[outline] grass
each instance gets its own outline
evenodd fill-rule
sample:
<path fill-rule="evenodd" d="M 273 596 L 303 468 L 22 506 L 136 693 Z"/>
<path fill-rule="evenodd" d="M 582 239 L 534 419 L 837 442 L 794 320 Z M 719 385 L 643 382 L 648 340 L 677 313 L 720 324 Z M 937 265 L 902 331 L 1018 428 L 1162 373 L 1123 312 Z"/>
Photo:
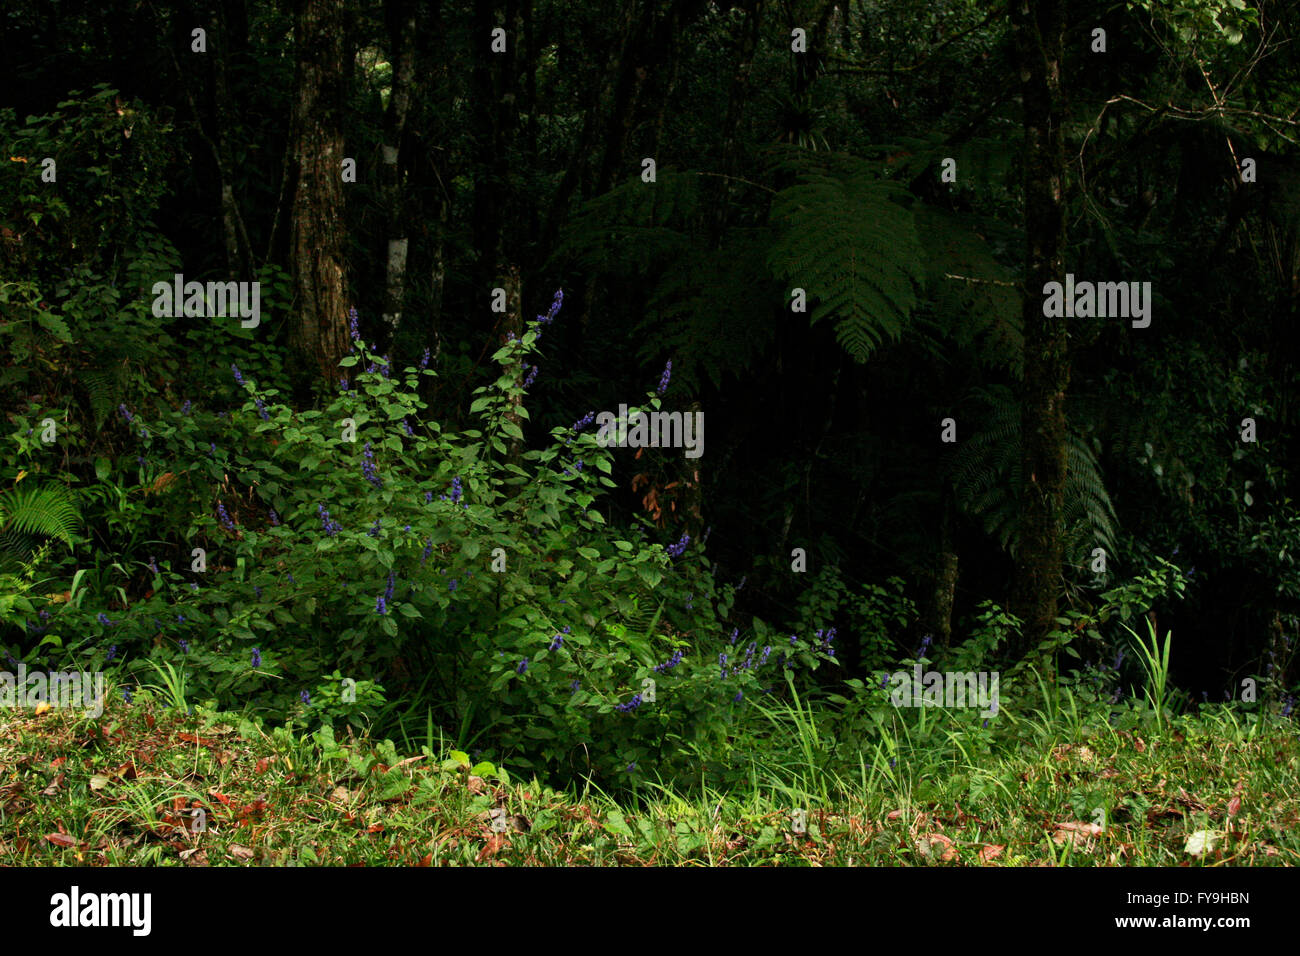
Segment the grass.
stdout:
<path fill-rule="evenodd" d="M 590 783 L 562 792 L 437 746 L 399 753 L 393 743 L 288 728 L 264 729 L 240 716 L 164 706 L 184 694 L 173 677 L 161 675 L 163 687 L 128 704 L 112 693 L 100 718 L 66 710 L 0 711 L 0 865 L 633 865 L 1161 866 L 1295 865 L 1300 859 L 1300 745 L 1290 720 L 1224 706 L 1119 727 L 1063 689 L 1043 688 L 1043 705 L 1023 714 L 1005 706 L 993 731 L 972 732 L 969 716 L 931 709 L 920 732 L 900 717 L 848 756 L 836 745 L 829 710 L 807 699 L 763 707 L 752 747 L 736 751 L 745 783 L 724 792 L 701 783 L 689 795 L 647 780 L 633 794 L 609 795 Z"/>

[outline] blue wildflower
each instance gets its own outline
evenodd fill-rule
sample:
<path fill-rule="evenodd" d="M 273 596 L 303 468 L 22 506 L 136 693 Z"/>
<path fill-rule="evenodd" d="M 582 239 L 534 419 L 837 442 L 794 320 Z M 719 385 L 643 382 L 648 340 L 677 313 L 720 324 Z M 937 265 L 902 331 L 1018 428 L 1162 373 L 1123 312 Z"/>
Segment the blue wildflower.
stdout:
<path fill-rule="evenodd" d="M 668 660 L 655 666 L 653 671 L 661 673 L 665 672 L 674 668 L 682 661 L 682 654 L 680 649 L 676 649 Z"/>
<path fill-rule="evenodd" d="M 528 670 L 528 661 L 526 657 L 520 660 L 515 669 L 516 673 L 522 675 Z"/>
<path fill-rule="evenodd" d="M 364 444 L 362 468 L 364 477 L 377 489 L 382 489 L 383 485 L 382 479 L 378 477 L 374 462 L 374 458 L 370 442 L 368 441 Z"/>
<path fill-rule="evenodd" d="M 232 373 L 238 385 L 242 386 L 246 385 L 240 371 L 236 365 L 232 363 L 231 368 Z"/>
<path fill-rule="evenodd" d="M 260 667 L 262 663 L 262 659 L 260 649 L 256 647 L 253 647 L 251 653 L 251 663 L 254 668 Z"/>
<path fill-rule="evenodd" d="M 318 511 L 322 524 L 322 528 L 325 534 L 331 537 L 336 536 L 342 529 L 341 525 L 331 519 L 328 511 L 323 504 L 318 504 Z"/>
<path fill-rule="evenodd" d="M 671 377 L 672 361 L 668 360 L 662 375 L 657 391 L 658 396 L 663 396 L 668 388 Z"/>
<path fill-rule="evenodd" d="M 551 324 L 555 319 L 562 304 L 563 294 L 562 290 L 557 290 L 554 297 L 548 313 L 544 316 L 539 315 L 536 319 L 540 337 L 540 330 Z"/>

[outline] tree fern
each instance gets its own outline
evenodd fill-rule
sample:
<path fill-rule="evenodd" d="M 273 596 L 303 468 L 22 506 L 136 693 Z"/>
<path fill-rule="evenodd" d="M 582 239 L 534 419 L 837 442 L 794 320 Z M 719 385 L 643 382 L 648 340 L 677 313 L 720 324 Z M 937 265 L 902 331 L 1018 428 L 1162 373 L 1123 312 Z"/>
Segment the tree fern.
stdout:
<path fill-rule="evenodd" d="M 1020 541 L 1020 494 L 1022 486 L 1020 406 L 1009 388 L 994 387 L 984 392 L 989 409 L 981 428 L 961 442 L 951 462 L 950 477 L 959 508 L 981 520 L 985 529 L 1006 550 L 1014 554 Z M 1098 544 L 1114 555 L 1118 522 L 1095 455 L 1085 438 L 1072 430 L 1067 434 L 1067 465 L 1062 518 L 1064 557 L 1068 563 L 1082 566 Z"/>
<path fill-rule="evenodd" d="M 917 235 L 911 211 L 901 204 L 904 190 L 861 169 L 845 177 L 814 171 L 804 172 L 802 182 L 779 193 L 773 202 L 772 217 L 781 230 L 766 260 L 773 273 L 793 288 L 803 288 L 810 298 L 812 323 L 833 317 L 838 340 L 854 359 L 864 363 L 881 343 L 900 336 L 924 285 L 924 253 Z"/>
<path fill-rule="evenodd" d="M 916 226 L 926 235 L 927 321 L 935 337 L 972 353 L 976 363 L 986 368 L 1008 372 L 1017 379 L 1022 375 L 1023 337 L 1020 294 L 1013 272 L 996 259 L 997 241 L 989 239 L 998 224 L 928 206 L 918 206 L 915 213 Z"/>
<path fill-rule="evenodd" d="M 581 205 L 562 231 L 551 261 L 577 262 L 591 273 L 605 273 L 623 276 L 640 275 L 673 261 L 688 260 L 695 243 L 690 234 L 700 211 L 700 177 L 695 174 L 666 168 L 657 171 L 655 183 L 643 183 L 638 175 Z"/>
<path fill-rule="evenodd" d="M 776 329 L 772 306 L 774 292 L 773 283 L 763 266 L 763 258 L 771 238 L 770 230 L 733 228 L 720 250 L 704 250 L 680 267 L 666 272 L 647 303 L 645 320 L 638 330 L 637 339 L 642 342 L 639 358 L 650 366 L 666 355 L 674 356 L 674 381 L 689 395 L 706 378 L 720 388 L 725 374 L 750 367 L 765 348 L 773 341 Z"/>

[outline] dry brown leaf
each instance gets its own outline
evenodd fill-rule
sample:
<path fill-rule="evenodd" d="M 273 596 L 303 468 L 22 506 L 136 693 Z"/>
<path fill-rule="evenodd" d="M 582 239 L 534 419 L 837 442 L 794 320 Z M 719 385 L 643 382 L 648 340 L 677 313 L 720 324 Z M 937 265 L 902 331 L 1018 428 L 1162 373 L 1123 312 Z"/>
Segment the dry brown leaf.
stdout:
<path fill-rule="evenodd" d="M 1235 815 L 1239 812 L 1241 801 L 1238 796 L 1234 796 L 1229 801 L 1227 807 L 1227 812 L 1230 817 Z"/>
<path fill-rule="evenodd" d="M 486 788 L 486 782 L 482 777 L 471 775 L 467 778 L 467 786 L 471 793 L 476 794 L 481 794 Z"/>
<path fill-rule="evenodd" d="M 65 833 L 50 833 L 45 835 L 44 839 L 49 842 L 55 845 L 67 848 L 81 845 L 81 841 L 76 838 Z"/>
<path fill-rule="evenodd" d="M 981 861 L 986 863 L 995 859 L 1001 855 L 1005 849 L 1005 845 L 983 845 L 979 852 L 979 857 Z"/>
<path fill-rule="evenodd" d="M 252 849 L 236 844 L 232 844 L 229 848 L 229 852 L 231 856 L 238 860 L 243 861 L 251 860 L 255 854 Z"/>
<path fill-rule="evenodd" d="M 898 809 L 890 811 L 887 815 L 887 820 L 892 820 L 896 819 L 901 816 L 903 811 Z"/>
<path fill-rule="evenodd" d="M 930 833 L 918 838 L 917 847 L 924 857 L 932 857 L 936 855 L 941 862 L 951 861 L 956 855 L 956 849 L 952 840 L 943 834 L 939 833 Z"/>
<path fill-rule="evenodd" d="M 1104 831 L 1104 827 L 1096 823 L 1072 821 L 1055 824 L 1056 829 L 1053 835 L 1054 842 L 1058 844 L 1076 840 L 1079 835 L 1088 838 L 1100 835 Z"/>
<path fill-rule="evenodd" d="M 477 861 L 482 862 L 492 857 L 503 847 L 508 844 L 507 838 L 505 834 L 492 834 L 487 840 L 477 856 Z"/>

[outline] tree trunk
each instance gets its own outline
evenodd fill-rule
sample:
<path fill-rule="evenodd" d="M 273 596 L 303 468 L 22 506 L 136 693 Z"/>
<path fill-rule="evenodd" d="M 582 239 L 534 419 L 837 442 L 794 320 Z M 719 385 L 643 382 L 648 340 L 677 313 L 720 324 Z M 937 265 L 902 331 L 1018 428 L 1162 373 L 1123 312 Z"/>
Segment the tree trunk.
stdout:
<path fill-rule="evenodd" d="M 406 206 L 401 176 L 406 164 L 399 162 L 410 104 L 415 59 L 416 17 L 409 0 L 387 0 L 386 9 L 390 38 L 389 54 L 393 60 L 393 80 L 385 123 L 382 151 L 382 178 L 386 220 L 386 254 L 384 258 L 384 303 L 382 317 L 391 339 L 396 334 L 403 309 L 409 241 L 403 210 Z"/>
<path fill-rule="evenodd" d="M 1010 6 L 1012 33 L 1021 82 L 1024 113 L 1024 210 L 1026 241 L 1026 285 L 1023 303 L 1024 341 L 1024 378 L 1021 407 L 1023 488 L 1020 544 L 1015 557 L 1016 569 L 1011 610 L 1024 622 L 1020 651 L 1037 646 L 1055 628 L 1061 582 L 1061 516 L 1066 466 L 1065 396 L 1070 373 L 1066 319 L 1043 316 L 1043 289 L 1046 282 L 1063 280 L 1065 233 L 1064 185 L 1065 167 L 1061 74 L 1063 62 L 1064 5 L 1062 0 L 1012 0 Z"/>
<path fill-rule="evenodd" d="M 292 208 L 291 245 L 294 286 L 298 307 L 291 332 L 291 342 L 331 383 L 337 377 L 337 363 L 347 351 L 346 282 L 343 258 L 345 240 L 342 181 L 343 139 L 342 127 L 343 93 L 343 0 L 295 0 L 296 75 L 293 123 L 296 184 Z"/>

